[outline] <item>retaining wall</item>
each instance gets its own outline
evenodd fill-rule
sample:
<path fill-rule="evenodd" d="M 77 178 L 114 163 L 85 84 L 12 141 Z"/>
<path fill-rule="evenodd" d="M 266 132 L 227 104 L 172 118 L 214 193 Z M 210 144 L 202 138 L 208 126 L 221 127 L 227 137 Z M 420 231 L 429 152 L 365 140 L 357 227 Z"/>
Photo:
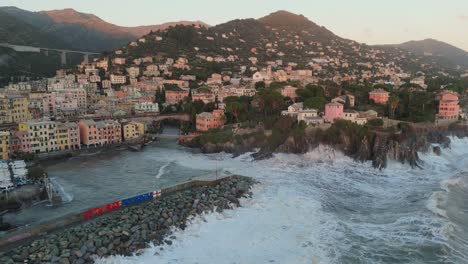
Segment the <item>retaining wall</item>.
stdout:
<path fill-rule="evenodd" d="M 40 224 L 30 227 L 25 227 L 11 232 L 0 238 L 0 251 L 6 251 L 29 241 L 35 240 L 41 236 L 48 234 L 61 229 L 82 223 L 103 215 L 131 206 L 154 200 L 167 195 L 180 191 L 200 186 L 212 186 L 229 179 L 234 176 L 230 176 L 214 180 L 196 180 L 179 184 L 169 187 L 138 195 L 109 203 L 104 205 L 85 210 L 78 213 L 74 213 Z"/>

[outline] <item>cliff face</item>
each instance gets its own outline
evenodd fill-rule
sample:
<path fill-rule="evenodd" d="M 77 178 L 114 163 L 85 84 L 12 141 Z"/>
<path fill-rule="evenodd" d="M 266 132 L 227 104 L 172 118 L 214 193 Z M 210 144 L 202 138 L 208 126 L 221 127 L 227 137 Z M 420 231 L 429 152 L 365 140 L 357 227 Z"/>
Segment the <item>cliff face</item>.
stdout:
<path fill-rule="evenodd" d="M 245 137 L 241 140 L 231 140 L 221 143 L 206 143 L 202 144 L 198 140 L 184 145 L 199 148 L 205 153 L 227 152 L 237 154 L 248 152 L 253 152 L 260 147 L 260 150 L 251 155 L 258 160 L 269 158 L 276 152 L 302 154 L 317 148 L 320 144 L 328 145 L 361 162 L 371 161 L 375 168 L 382 169 L 386 167 L 389 160 L 394 160 L 404 164 L 408 164 L 412 167 L 423 167 L 422 161 L 419 157 L 418 152 L 427 152 L 432 151 L 439 156 L 443 149 L 449 148 L 451 143 L 450 136 L 463 137 L 468 137 L 468 125 L 454 125 L 448 128 L 432 128 L 423 132 L 402 132 L 388 133 L 375 131 L 370 134 L 364 136 L 359 140 L 351 133 L 341 133 L 334 139 L 332 144 L 323 137 L 323 133 L 329 133 L 317 129 L 313 129 L 306 132 L 305 136 L 301 137 L 289 136 L 277 149 L 272 149 L 265 138 L 260 138 L 252 135 Z"/>
<path fill-rule="evenodd" d="M 371 161 L 375 168 L 382 169 L 386 167 L 389 160 L 393 160 L 408 164 L 412 167 L 421 167 L 423 164 L 417 152 L 426 152 L 433 151 L 439 156 L 443 149 L 449 148 L 451 143 L 450 136 L 455 136 L 461 138 L 468 136 L 468 125 L 454 125 L 449 128 L 443 129 L 432 129 L 428 131 L 416 133 L 382 133 L 374 132 L 372 136 L 363 138 L 360 142 L 354 141 L 351 137 L 345 134 L 341 134 L 337 140 L 338 144 L 331 144 L 334 148 L 357 160 L 362 162 Z M 290 153 L 305 153 L 316 148 L 320 144 L 324 143 L 317 137 L 310 133 L 304 140 L 297 140 L 290 136 L 276 151 Z M 432 147 L 433 144 L 438 146 Z"/>
<path fill-rule="evenodd" d="M 223 152 L 232 153 L 236 155 L 242 154 L 248 152 L 253 152 L 257 149 L 265 147 L 267 145 L 265 133 L 262 126 L 257 128 L 249 129 L 238 129 L 235 136 L 233 136 L 227 140 L 218 141 L 211 138 L 203 138 L 203 136 L 196 138 L 193 140 L 179 143 L 187 147 L 200 149 L 204 153 L 212 153 Z"/>

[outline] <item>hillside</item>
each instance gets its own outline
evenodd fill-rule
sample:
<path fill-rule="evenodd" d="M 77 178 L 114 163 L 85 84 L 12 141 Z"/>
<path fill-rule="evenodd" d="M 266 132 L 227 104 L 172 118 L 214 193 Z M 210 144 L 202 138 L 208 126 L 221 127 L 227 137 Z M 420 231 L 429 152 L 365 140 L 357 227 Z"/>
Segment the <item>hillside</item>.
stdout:
<path fill-rule="evenodd" d="M 200 22 L 183 21 L 179 22 L 172 22 L 159 25 L 132 27 L 122 27 L 107 22 L 94 15 L 82 13 L 70 9 L 35 12 L 24 10 L 14 7 L 0 7 L 0 43 L 5 43 L 53 48 L 59 48 L 98 52 L 114 50 L 154 30 L 160 30 L 176 24 L 204 24 Z M 59 56 L 54 55 L 46 56 L 42 54 L 16 53 L 13 49 L 0 48 L 0 84 L 4 84 L 11 76 L 50 76 L 61 67 Z M 69 55 L 69 67 L 73 66 L 82 59 L 78 56 Z"/>
<path fill-rule="evenodd" d="M 432 39 L 426 39 L 419 41 L 411 41 L 400 44 L 395 46 L 407 50 L 416 54 L 429 56 L 434 57 L 440 61 L 440 63 L 456 65 L 459 65 L 463 67 L 468 68 L 468 52 L 447 43 Z"/>
<path fill-rule="evenodd" d="M 150 26 L 130 27 L 121 27 L 107 22 L 94 15 L 82 13 L 69 9 L 40 12 L 31 12 L 12 7 L 0 7 L 0 19 L 5 20 L 0 25 L 0 42 L 10 42 L 24 44 L 59 45 L 77 50 L 100 51 L 122 49 L 124 57 L 128 58 L 127 63 L 131 64 L 133 58 L 150 56 L 158 58 L 171 58 L 186 57 L 194 67 L 190 72 L 205 77 L 212 72 L 227 71 L 239 71 L 242 65 L 248 72 L 273 64 L 293 66 L 297 68 L 308 69 L 319 66 L 317 76 L 331 80 L 337 76 L 343 76 L 348 79 L 352 79 L 364 72 L 379 72 L 384 65 L 396 65 L 397 72 L 406 72 L 414 75 L 420 70 L 434 75 L 441 71 L 453 72 L 455 65 L 442 55 L 463 61 L 463 57 L 459 51 L 453 53 L 454 47 L 435 45 L 438 49 L 432 50 L 436 56 L 425 56 L 423 52 L 417 52 L 406 45 L 371 46 L 339 37 L 329 30 L 315 23 L 303 16 L 284 11 L 275 12 L 259 19 L 238 19 L 211 27 L 201 22 L 182 21 Z M 129 45 L 131 41 L 140 38 L 143 33 L 146 42 Z M 28 65 L 27 62 L 16 61 L 22 65 Z M 423 45 L 425 51 L 430 49 Z"/>
<path fill-rule="evenodd" d="M 31 45 L 38 43 L 35 39 L 43 39 L 42 35 L 50 36 L 56 43 L 61 43 L 68 48 L 73 49 L 99 52 L 109 50 L 113 50 L 143 35 L 147 34 L 152 30 L 160 30 L 178 24 L 190 25 L 193 24 L 205 24 L 199 21 L 193 22 L 189 21 L 171 22 L 159 25 L 155 25 L 132 27 L 123 27 L 109 23 L 92 14 L 81 13 L 73 9 L 53 10 L 49 11 L 33 12 L 13 7 L 0 7 L 0 19 L 11 20 L 10 24 L 18 25 L 15 29 L 15 33 L 16 37 L 6 36 L 0 36 L 0 42 L 7 42 L 15 44 L 24 44 Z M 6 31 L 6 24 L 1 23 L 0 30 Z"/>
<path fill-rule="evenodd" d="M 308 19 L 302 15 L 298 15 L 291 13 L 287 11 L 282 10 L 270 14 L 257 20 L 267 26 L 273 29 L 294 32 L 303 34 L 308 33 L 317 38 L 321 38 L 323 40 L 334 38 L 338 38 L 336 35 L 324 27 L 320 26 L 313 22 Z"/>
<path fill-rule="evenodd" d="M 176 22 L 169 22 L 157 25 L 138 26 L 134 27 L 121 27 L 123 30 L 131 34 L 136 37 L 140 37 L 145 35 L 152 31 L 163 30 L 172 26 L 181 25 L 189 26 L 192 25 L 207 27 L 209 27 L 209 25 L 201 21 L 178 21 Z"/>
<path fill-rule="evenodd" d="M 5 42 L 17 44 L 22 45 L 28 45 L 44 47 L 59 48 L 67 47 L 67 43 L 47 32 L 38 31 L 37 28 L 25 22 L 19 18 L 9 14 L 0 9 L 0 42 Z"/>
<path fill-rule="evenodd" d="M 238 71 L 240 66 L 255 67 L 260 68 L 279 61 L 284 65 L 290 64 L 302 68 L 311 68 L 312 64 L 322 63 L 321 77 L 332 77 L 337 74 L 346 75 L 361 75 L 362 71 L 378 71 L 379 67 L 390 64 L 398 65 L 404 72 L 415 73 L 421 70 L 437 72 L 445 68 L 440 67 L 433 61 L 427 61 L 424 56 L 410 53 L 402 49 L 388 46 L 376 48 L 337 36 L 325 28 L 320 26 L 301 15 L 297 15 L 284 11 L 279 11 L 259 19 L 238 19 L 211 27 L 176 26 L 163 30 L 159 30 L 145 36 L 146 42 L 133 46 L 128 45 L 123 49 L 123 55 L 111 55 L 128 57 L 128 64 L 135 58 L 150 56 L 175 58 L 180 57 L 186 57 L 192 65 L 196 65 L 197 69 L 191 72 L 211 72 L 214 66 L 218 69 Z M 216 59 L 219 63 L 209 62 Z M 342 63 L 347 66 L 341 67 Z"/>

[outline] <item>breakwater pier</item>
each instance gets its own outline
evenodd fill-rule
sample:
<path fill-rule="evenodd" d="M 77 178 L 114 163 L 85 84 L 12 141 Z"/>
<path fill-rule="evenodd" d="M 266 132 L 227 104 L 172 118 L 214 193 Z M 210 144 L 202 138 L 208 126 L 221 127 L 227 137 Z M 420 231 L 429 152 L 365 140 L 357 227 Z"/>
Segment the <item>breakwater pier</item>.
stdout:
<path fill-rule="evenodd" d="M 164 243 L 171 244 L 170 232 L 172 228 L 185 229 L 190 217 L 215 210 L 219 212 L 239 205 L 239 198 L 251 195 L 250 188 L 254 182 L 251 178 L 237 176 L 231 176 L 210 181 L 191 181 L 124 199 L 65 216 L 53 221 L 26 228 L 10 233 L 0 239 L 0 263 L 15 263 L 27 261 L 29 263 L 91 263 L 95 258 L 113 255 L 129 255 L 147 247 L 150 242 L 156 245 Z"/>

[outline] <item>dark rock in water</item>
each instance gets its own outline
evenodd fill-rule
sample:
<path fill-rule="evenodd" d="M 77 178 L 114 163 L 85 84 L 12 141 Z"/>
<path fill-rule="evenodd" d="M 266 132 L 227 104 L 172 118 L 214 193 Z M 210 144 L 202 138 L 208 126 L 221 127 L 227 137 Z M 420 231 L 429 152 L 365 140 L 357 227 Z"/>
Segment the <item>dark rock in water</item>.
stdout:
<path fill-rule="evenodd" d="M 433 149 L 433 153 L 439 156 L 440 156 L 442 151 L 441 150 L 440 146 L 434 146 Z"/>
<path fill-rule="evenodd" d="M 427 133 L 427 141 L 430 143 L 437 144 L 439 144 L 443 147 L 441 148 L 446 148 L 450 147 L 451 140 L 450 139 L 443 131 L 437 130 L 432 130 Z"/>
<path fill-rule="evenodd" d="M 251 154 L 252 157 L 256 160 L 263 160 L 268 159 L 274 156 L 272 151 L 265 150 L 261 150 L 261 151 Z"/>

